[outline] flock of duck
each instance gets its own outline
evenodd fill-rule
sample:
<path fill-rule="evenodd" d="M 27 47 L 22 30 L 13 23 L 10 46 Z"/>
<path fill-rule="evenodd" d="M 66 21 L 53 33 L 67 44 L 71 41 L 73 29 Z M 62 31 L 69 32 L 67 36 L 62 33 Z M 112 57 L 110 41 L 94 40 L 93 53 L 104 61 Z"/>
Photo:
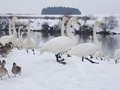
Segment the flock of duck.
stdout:
<path fill-rule="evenodd" d="M 40 43 L 38 47 L 40 51 L 40 55 L 41 54 L 45 52 L 49 52 L 55 54 L 56 60 L 57 62 L 65 65 L 66 63 L 62 57 L 63 53 L 65 55 L 71 56 L 73 55 L 75 56 L 82 57 L 82 62 L 85 59 L 91 62 L 91 63 L 100 64 L 97 62 L 93 61 L 86 56 L 91 56 L 90 58 L 91 58 L 95 57 L 96 58 L 100 57 L 102 61 L 102 57 L 103 53 L 101 50 L 102 41 L 98 41 L 96 34 L 96 29 L 98 25 L 102 24 L 102 22 L 96 21 L 95 21 L 93 29 L 93 37 L 94 43 L 90 42 L 86 43 L 78 44 L 77 45 L 78 41 L 75 35 L 71 32 L 70 27 L 71 29 L 71 24 L 74 22 L 79 25 L 81 25 L 80 24 L 79 20 L 75 17 L 73 17 L 69 18 L 64 16 L 62 20 L 61 32 L 61 36 L 54 38 L 50 40 L 45 43 L 42 40 Z M 35 47 L 35 42 L 31 35 L 33 33 L 30 29 L 30 24 L 34 22 L 33 21 L 29 19 L 28 21 L 27 30 L 28 28 L 27 34 L 27 38 L 23 40 L 22 36 L 24 33 L 23 31 L 20 35 L 20 31 L 23 27 L 24 26 L 20 26 L 17 34 L 15 26 L 15 20 L 17 20 L 17 16 L 15 16 L 10 20 L 9 21 L 9 35 L 3 36 L 0 39 L 0 54 L 2 57 L 6 57 L 11 51 L 13 47 L 13 46 L 20 47 L 24 47 L 22 48 L 26 49 L 27 53 L 29 53 L 28 50 L 29 49 L 31 49 L 33 52 L 33 54 L 35 54 L 35 50 L 34 52 Z M 1 62 L 0 73 L 1 79 L 3 78 L 1 77 L 7 74 L 8 74 L 7 69 L 4 67 L 5 65 L 4 61 Z M 17 64 L 14 61 L 13 65 L 14 71 L 12 68 L 12 73 L 15 74 L 21 73 L 21 67 L 15 65 Z M 120 49 L 118 49 L 115 51 L 114 58 L 116 64 L 118 62 L 117 59 L 120 58 Z M 68 21 L 67 26 L 67 28 L 65 28 L 64 24 L 67 20 Z M 13 28 L 13 32 L 12 34 L 11 27 Z M 94 53 L 96 54 L 92 57 L 92 54 L 94 54 Z M 66 35 L 64 32 L 66 29 Z M 109 58 L 109 55 L 108 57 L 105 58 Z"/>

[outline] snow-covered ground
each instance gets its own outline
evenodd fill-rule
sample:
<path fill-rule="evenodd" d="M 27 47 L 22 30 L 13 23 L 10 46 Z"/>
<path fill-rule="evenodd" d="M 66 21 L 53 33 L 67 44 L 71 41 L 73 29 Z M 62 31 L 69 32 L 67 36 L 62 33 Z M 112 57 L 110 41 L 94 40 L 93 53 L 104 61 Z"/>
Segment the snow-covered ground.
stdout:
<path fill-rule="evenodd" d="M 40 52 L 36 49 L 35 51 L 35 55 L 33 55 L 31 50 L 29 50 L 29 54 L 24 50 L 26 49 L 21 50 L 13 49 L 11 53 L 5 58 L 4 58 L 0 56 L 0 60 L 6 60 L 6 62 L 7 62 L 5 67 L 8 69 L 8 72 L 10 76 L 10 78 L 9 79 L 7 75 L 3 77 L 3 80 L 0 80 L 0 90 L 120 90 L 120 63 L 116 64 L 114 63 L 113 59 L 110 59 L 110 61 L 104 61 L 93 59 L 95 61 L 100 63 L 98 64 L 92 64 L 85 60 L 83 63 L 80 57 L 74 57 L 76 56 L 68 57 L 64 56 L 65 58 L 66 65 L 63 65 L 56 62 L 54 54 L 48 53 L 47 52 L 42 54 L 43 55 L 39 55 Z M 15 63 L 22 68 L 22 72 L 21 76 L 14 77 L 12 73 L 11 74 L 11 70 L 13 62 L 17 62 Z"/>
<path fill-rule="evenodd" d="M 36 49 L 35 50 L 35 55 L 33 55 L 31 50 L 29 50 L 29 54 L 24 50 L 26 49 L 19 50 L 14 48 L 7 57 L 3 58 L 4 57 L 0 56 L 0 60 L 6 60 L 6 67 L 10 76 L 10 78 L 9 79 L 7 75 L 3 77 L 3 80 L 0 80 L 0 90 L 120 90 L 120 62 L 117 64 L 116 65 L 112 57 L 110 60 L 111 61 L 106 61 L 98 59 L 91 59 L 97 62 L 99 62 L 99 64 L 92 64 L 85 60 L 83 63 L 81 57 L 74 57 L 76 56 L 68 57 L 64 56 L 66 64 L 66 65 L 59 64 L 56 60 L 54 54 L 50 53 L 44 53 L 41 55 L 39 55 L 40 53 L 41 52 Z M 22 72 L 21 76 L 14 77 L 14 76 L 11 72 L 11 70 L 13 62 L 17 62 L 15 63 L 22 68 Z M 34 22 L 33 26 L 31 27 L 35 28 L 37 27 L 38 29 L 38 24 L 39 20 L 37 21 L 33 20 Z M 56 21 L 49 21 L 54 23 L 48 23 L 52 25 L 56 23 L 54 22 Z M 58 19 L 58 21 L 56 20 L 58 23 L 59 21 Z M 40 21 L 43 22 L 43 20 Z"/>

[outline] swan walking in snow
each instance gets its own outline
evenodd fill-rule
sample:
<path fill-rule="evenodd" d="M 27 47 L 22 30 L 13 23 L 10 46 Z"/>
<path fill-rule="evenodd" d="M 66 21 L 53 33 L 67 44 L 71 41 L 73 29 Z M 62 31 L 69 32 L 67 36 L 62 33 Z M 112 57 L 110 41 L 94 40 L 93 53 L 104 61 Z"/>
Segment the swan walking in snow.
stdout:
<path fill-rule="evenodd" d="M 71 33 L 70 28 L 72 22 L 76 22 L 76 20 L 78 24 L 79 22 L 76 17 L 73 17 L 69 19 L 67 26 L 67 35 L 69 36 L 60 36 L 52 39 L 45 43 L 41 42 L 38 48 L 40 49 L 40 54 L 44 53 L 45 52 L 50 52 L 55 54 L 57 62 L 62 63 L 60 64 L 65 64 L 67 63 L 62 61 L 65 59 L 59 60 L 59 58 L 60 54 L 65 52 L 69 50 L 69 49 L 77 44 L 77 38 Z"/>
<path fill-rule="evenodd" d="M 86 57 L 87 56 L 91 55 L 92 54 L 99 49 L 99 42 L 96 35 L 96 28 L 98 24 L 103 24 L 101 22 L 97 21 L 95 21 L 93 31 L 93 35 L 94 43 L 85 43 L 79 44 L 72 48 L 70 48 L 72 49 L 68 51 L 67 54 L 72 55 L 73 55 L 77 56 L 82 57 L 82 61 L 84 61 L 84 58 L 92 63 L 94 63 L 98 64 L 98 63 L 91 60 Z"/>
<path fill-rule="evenodd" d="M 30 49 L 34 52 L 32 53 L 35 54 L 34 50 L 35 46 L 35 42 L 33 38 L 31 37 L 30 24 L 34 22 L 32 20 L 28 20 L 28 24 L 27 28 L 28 26 L 27 37 L 28 38 L 24 39 L 23 44 L 23 48 L 25 48 L 28 54 L 28 49 Z"/>

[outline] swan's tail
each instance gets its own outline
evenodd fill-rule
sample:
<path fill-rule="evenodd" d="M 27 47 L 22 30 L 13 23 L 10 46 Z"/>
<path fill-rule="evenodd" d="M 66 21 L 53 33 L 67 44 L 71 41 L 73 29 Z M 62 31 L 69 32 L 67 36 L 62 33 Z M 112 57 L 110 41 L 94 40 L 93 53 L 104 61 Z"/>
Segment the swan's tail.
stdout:
<path fill-rule="evenodd" d="M 43 48 L 44 42 L 42 40 L 38 46 L 38 50 L 40 50 L 40 56 L 43 52 L 42 51 L 42 46 Z"/>
<path fill-rule="evenodd" d="M 38 49 L 41 49 L 43 46 L 44 42 L 42 41 L 41 41 L 38 46 Z"/>

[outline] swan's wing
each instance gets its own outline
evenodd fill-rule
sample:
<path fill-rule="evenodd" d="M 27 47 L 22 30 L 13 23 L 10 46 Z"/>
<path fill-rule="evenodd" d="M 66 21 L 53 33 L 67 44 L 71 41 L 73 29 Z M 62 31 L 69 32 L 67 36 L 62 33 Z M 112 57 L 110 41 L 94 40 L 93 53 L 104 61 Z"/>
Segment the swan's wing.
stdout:
<path fill-rule="evenodd" d="M 0 38 L 0 41 L 4 46 L 6 42 L 7 44 L 10 40 L 11 39 L 10 36 L 3 36 Z"/>
<path fill-rule="evenodd" d="M 44 49 L 46 51 L 55 52 L 55 53 L 68 50 L 68 48 L 69 50 L 72 45 L 73 47 L 73 42 L 69 37 L 63 36 L 61 37 L 59 37 L 52 39 L 44 44 L 43 50 Z"/>
<path fill-rule="evenodd" d="M 79 44 L 76 46 L 70 49 L 72 50 L 68 51 L 68 54 L 73 55 L 80 56 L 84 56 L 92 54 L 97 50 L 98 50 L 98 48 L 95 44 L 91 43 L 82 43 L 84 44 Z"/>

